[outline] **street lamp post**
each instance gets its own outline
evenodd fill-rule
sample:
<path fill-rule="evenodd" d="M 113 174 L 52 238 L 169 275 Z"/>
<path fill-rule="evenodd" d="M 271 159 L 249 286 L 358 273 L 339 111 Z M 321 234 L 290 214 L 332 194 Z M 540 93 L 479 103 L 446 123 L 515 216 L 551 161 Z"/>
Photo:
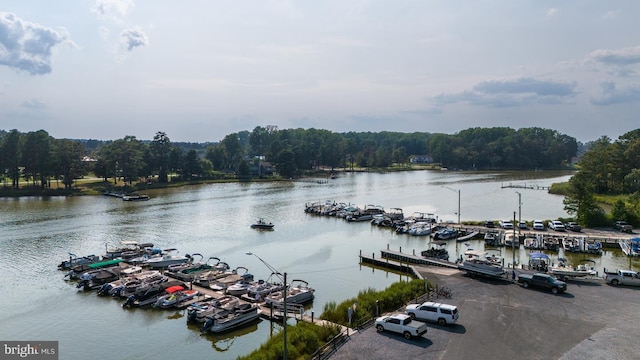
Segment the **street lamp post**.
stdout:
<path fill-rule="evenodd" d="M 454 192 L 457 192 L 458 194 L 458 206 L 457 217 L 458 219 L 457 223 L 460 224 L 460 206 L 461 202 L 460 193 L 460 189 L 454 189 L 447 186 L 442 186 Z"/>
<path fill-rule="evenodd" d="M 286 300 L 287 290 L 287 273 L 281 273 L 276 269 L 261 258 L 255 254 L 251 252 L 246 252 L 246 255 L 252 255 L 259 259 L 261 262 L 282 280 L 283 288 L 283 295 L 282 293 L 283 301 L 283 340 L 284 338 L 283 347 L 283 360 L 287 360 L 287 304 Z"/>
<path fill-rule="evenodd" d="M 522 203 L 521 198 L 521 193 L 517 191 L 515 193 L 519 194 L 518 195 L 518 204 L 519 202 L 518 211 L 518 233 L 522 232 L 520 231 L 521 213 L 521 207 Z"/>

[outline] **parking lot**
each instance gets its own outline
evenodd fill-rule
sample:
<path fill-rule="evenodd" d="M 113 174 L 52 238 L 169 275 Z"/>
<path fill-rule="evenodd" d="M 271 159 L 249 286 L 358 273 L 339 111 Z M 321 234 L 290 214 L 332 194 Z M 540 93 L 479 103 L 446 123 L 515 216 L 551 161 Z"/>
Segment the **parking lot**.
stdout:
<path fill-rule="evenodd" d="M 506 358 L 529 359 L 637 359 L 638 327 L 640 323 L 640 314 L 637 310 L 640 289 L 608 286 L 600 279 L 569 281 L 567 293 L 558 295 L 532 289 L 525 289 L 509 281 L 471 279 L 458 272 L 446 273 L 438 269 L 420 266 L 420 272 L 432 282 L 452 289 L 453 297 L 442 301 L 458 306 L 460 313 L 459 323 L 452 326 L 441 326 L 429 322 L 429 331 L 422 338 L 411 340 L 404 339 L 401 334 L 379 333 L 372 327 L 352 335 L 350 340 L 333 355 L 330 359 L 390 359 L 394 358 L 411 359 L 499 359 Z"/>

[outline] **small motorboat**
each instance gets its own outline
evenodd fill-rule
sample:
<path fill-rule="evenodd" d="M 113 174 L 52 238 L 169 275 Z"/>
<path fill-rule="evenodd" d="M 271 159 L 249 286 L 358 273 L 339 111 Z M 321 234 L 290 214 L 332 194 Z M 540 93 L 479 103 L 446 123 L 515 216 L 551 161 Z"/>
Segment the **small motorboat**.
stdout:
<path fill-rule="evenodd" d="M 274 228 L 274 224 L 270 222 L 267 223 L 264 219 L 261 218 L 251 225 L 251 228 L 258 229 L 268 229 L 266 230 L 272 229 Z"/>

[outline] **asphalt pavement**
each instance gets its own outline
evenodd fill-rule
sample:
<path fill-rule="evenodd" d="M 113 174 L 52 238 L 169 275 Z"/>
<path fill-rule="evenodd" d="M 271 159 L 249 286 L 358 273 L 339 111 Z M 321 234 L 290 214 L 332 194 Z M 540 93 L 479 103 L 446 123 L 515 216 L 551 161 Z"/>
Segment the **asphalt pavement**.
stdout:
<path fill-rule="evenodd" d="M 640 333 L 640 314 L 638 307 L 640 296 L 640 288 L 608 286 L 602 279 L 569 280 L 567 293 L 557 295 L 533 289 L 526 289 L 510 281 L 470 278 L 457 271 L 445 271 L 428 267 L 419 267 L 421 273 L 432 282 L 452 289 L 453 297 L 439 301 L 459 306 L 460 315 L 458 325 L 442 326 L 428 322 L 429 330 L 423 337 L 411 340 L 404 339 L 401 334 L 389 333 L 378 333 L 374 326 L 356 333 L 332 356 L 330 360 L 357 359 L 508 359 L 617 359 L 638 359 L 638 340 Z"/>

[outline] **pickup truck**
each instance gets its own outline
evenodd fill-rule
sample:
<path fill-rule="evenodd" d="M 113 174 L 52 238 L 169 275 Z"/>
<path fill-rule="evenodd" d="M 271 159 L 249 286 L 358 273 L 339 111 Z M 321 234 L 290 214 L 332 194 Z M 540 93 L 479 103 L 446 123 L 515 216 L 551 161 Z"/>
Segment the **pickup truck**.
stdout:
<path fill-rule="evenodd" d="M 626 232 L 631 233 L 633 229 L 632 225 L 629 224 L 625 221 L 616 221 L 614 224 L 614 228 L 622 232 Z"/>
<path fill-rule="evenodd" d="M 376 319 L 375 325 L 378 332 L 390 331 L 402 334 L 405 338 L 410 339 L 413 337 L 417 337 L 421 336 L 427 332 L 427 327 L 425 323 L 420 321 L 414 320 L 407 314 L 395 314 L 391 315 L 382 316 Z"/>
<path fill-rule="evenodd" d="M 564 292 L 567 288 L 567 284 L 565 282 L 561 281 L 550 275 L 546 274 L 537 273 L 532 275 L 524 274 L 518 276 L 518 282 L 525 288 L 532 287 L 545 290 L 549 290 L 555 294 Z"/>
<path fill-rule="evenodd" d="M 609 284 L 616 286 L 621 285 L 640 286 L 640 274 L 634 271 L 630 270 L 619 270 L 616 272 L 605 272 L 605 281 Z"/>

